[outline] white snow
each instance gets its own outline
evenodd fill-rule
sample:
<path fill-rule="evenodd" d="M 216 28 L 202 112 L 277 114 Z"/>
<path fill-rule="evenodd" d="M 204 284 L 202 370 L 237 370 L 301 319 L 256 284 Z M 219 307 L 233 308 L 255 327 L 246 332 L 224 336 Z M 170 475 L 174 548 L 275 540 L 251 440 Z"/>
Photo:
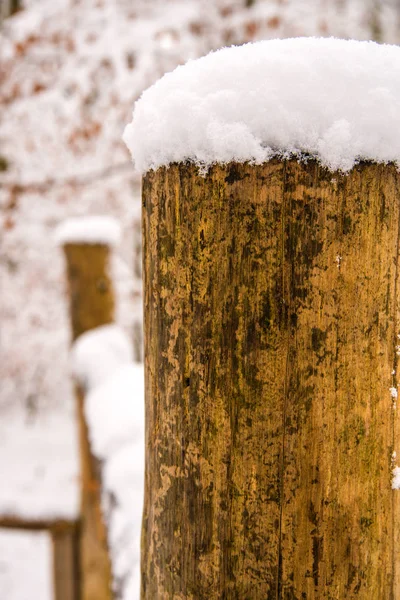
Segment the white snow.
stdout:
<path fill-rule="evenodd" d="M 132 123 L 125 128 L 124 140 L 130 150 L 137 169 L 142 172 L 175 162 L 191 160 L 204 169 L 215 163 L 226 163 L 231 161 L 261 163 L 275 156 L 313 156 L 331 170 L 349 171 L 359 159 L 379 162 L 400 161 L 400 47 L 350 40 L 311 38 L 263 41 L 219 50 L 177 68 L 150 87 L 135 104 Z"/>
<path fill-rule="evenodd" d="M 111 324 L 96 328 L 85 333 L 78 337 L 73 345 L 71 353 L 71 365 L 72 373 L 74 377 L 84 390 L 88 391 L 94 389 L 112 375 L 119 366 L 129 363 L 133 360 L 132 344 L 122 329 L 115 324 Z"/>
<path fill-rule="evenodd" d="M 85 409 L 92 449 L 102 464 L 102 501 L 105 515 L 108 525 L 108 541 L 111 552 L 114 583 L 116 589 L 123 586 L 123 597 L 130 600 L 139 600 L 140 584 L 140 543 L 144 477 L 144 370 L 141 364 L 129 364 L 117 369 L 111 377 L 101 385 L 96 387 L 86 398 Z"/>
<path fill-rule="evenodd" d="M 389 390 L 391 394 L 391 396 L 393 399 L 397 399 L 398 395 L 398 391 L 396 387 L 391 387 Z"/>
<path fill-rule="evenodd" d="M 66 411 L 52 411 L 30 418 L 16 407 L 15 410 L 9 410 L 6 418 L 0 419 L 0 470 L 4 484 L 0 486 L 0 514 L 30 520 L 49 520 L 53 519 L 74 520 L 78 518 L 79 510 L 79 495 L 78 488 L 79 468 L 77 434 L 74 421 Z"/>
<path fill-rule="evenodd" d="M 393 490 L 397 490 L 400 489 L 400 467 L 396 466 L 392 471 L 392 476 L 393 474 L 392 481 L 392 488 Z"/>
<path fill-rule="evenodd" d="M 0 529 L 0 599 L 5 600 L 26 600 L 30 598 L 37 600 L 53 600 L 52 563 L 52 546 L 49 534 L 44 532 L 25 532 L 12 530 Z"/>
<path fill-rule="evenodd" d="M 120 227 L 118 222 L 113 217 L 98 215 L 100 216 L 90 216 L 70 218 L 60 224 L 55 233 L 55 240 L 59 245 L 74 244 L 98 244 L 110 246 L 117 246 L 120 239 Z"/>
<path fill-rule="evenodd" d="M 143 365 L 131 363 L 120 367 L 101 385 L 97 385 L 87 396 L 85 404 L 85 414 L 90 427 L 92 449 L 99 459 L 104 460 L 121 446 L 134 441 L 138 438 L 143 439 L 144 408 Z"/>
<path fill-rule="evenodd" d="M 72 348 L 71 359 L 74 375 L 86 391 L 85 412 L 92 453 L 99 459 L 101 466 L 102 498 L 103 511 L 107 524 L 108 540 L 111 556 L 114 586 L 126 600 L 138 600 L 140 589 L 140 539 L 144 483 L 144 364 L 133 363 L 131 345 L 124 333 L 116 324 L 93 329 L 79 337 Z"/>

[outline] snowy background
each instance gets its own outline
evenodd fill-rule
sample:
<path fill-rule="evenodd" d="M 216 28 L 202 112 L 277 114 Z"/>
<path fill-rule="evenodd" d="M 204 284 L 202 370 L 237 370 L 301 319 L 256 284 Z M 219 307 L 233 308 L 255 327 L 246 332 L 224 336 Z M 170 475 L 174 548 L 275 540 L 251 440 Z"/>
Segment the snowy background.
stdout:
<path fill-rule="evenodd" d="M 79 481 L 74 405 L 68 356 L 70 344 L 62 254 L 53 237 L 57 226 L 69 217 L 105 214 L 115 217 L 121 224 L 122 240 L 114 252 L 112 270 L 118 298 L 118 322 L 132 344 L 134 362 L 142 359 L 141 319 L 140 182 L 121 137 L 126 124 L 131 120 L 132 106 L 144 90 L 173 67 L 223 46 L 255 40 L 304 36 L 334 36 L 400 44 L 400 0 L 390 0 L 114 0 L 25 0 L 23 10 L 0 24 L 0 266 L 0 467 L 3 477 L 0 492 L 0 513 L 25 518 L 73 518 L 77 516 Z M 46 534 L 28 535 L 0 530 L 0 598 L 24 600 L 32 595 L 43 600 L 51 600 L 51 551 Z"/>

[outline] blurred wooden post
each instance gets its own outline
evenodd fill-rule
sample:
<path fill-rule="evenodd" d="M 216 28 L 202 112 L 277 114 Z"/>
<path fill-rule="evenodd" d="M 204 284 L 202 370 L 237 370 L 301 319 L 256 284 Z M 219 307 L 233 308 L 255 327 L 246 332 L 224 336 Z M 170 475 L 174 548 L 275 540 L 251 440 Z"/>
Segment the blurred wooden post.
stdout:
<path fill-rule="evenodd" d="M 21 0 L 1 0 L 0 5 L 0 26 L 3 20 L 11 16 L 17 12 L 21 9 Z"/>
<path fill-rule="evenodd" d="M 396 403 L 400 292 L 399 246 L 400 174 L 393 165 L 359 164 L 347 176 L 326 171 L 315 162 L 273 161 L 259 166 L 231 164 L 213 167 L 204 178 L 193 165 L 178 164 L 148 172 L 144 179 L 143 204 L 145 307 L 146 430 L 146 481 L 142 545 L 142 599 L 190 599 L 314 600 L 399 599 L 399 490 L 392 490 L 392 471 L 400 451 Z"/>
<path fill-rule="evenodd" d="M 55 600 L 80 600 L 80 594 L 79 584 L 80 580 L 79 574 L 80 570 L 79 559 L 79 527 L 75 524 L 70 524 L 70 526 L 58 527 L 56 523 L 50 530 L 51 532 L 53 551 L 53 576 L 54 596 Z"/>
<path fill-rule="evenodd" d="M 84 391 L 77 388 L 77 407 L 79 427 L 82 486 L 81 509 L 82 520 L 80 546 L 81 600 L 108 600 L 112 599 L 111 582 L 111 567 L 107 544 L 107 533 L 101 510 L 101 486 L 100 469 L 97 461 L 91 452 L 87 426 L 84 413 Z M 109 272 L 110 248 L 106 244 L 74 243 L 66 243 L 64 249 L 67 265 L 67 273 L 69 294 L 71 327 L 73 340 L 87 331 L 114 322 L 114 294 Z"/>
<path fill-rule="evenodd" d="M 110 249 L 108 245 L 96 244 L 75 243 L 63 245 L 67 266 L 71 328 L 73 340 L 89 330 L 114 322 L 114 314 L 115 304 L 113 288 L 109 273 Z"/>
<path fill-rule="evenodd" d="M 26 532 L 38 532 L 40 531 L 49 533 L 51 537 L 53 550 L 53 582 L 54 600 L 80 600 L 79 578 L 79 523 L 75 521 L 55 520 L 29 520 L 11 515 L 0 515 L 0 528 L 18 530 Z"/>

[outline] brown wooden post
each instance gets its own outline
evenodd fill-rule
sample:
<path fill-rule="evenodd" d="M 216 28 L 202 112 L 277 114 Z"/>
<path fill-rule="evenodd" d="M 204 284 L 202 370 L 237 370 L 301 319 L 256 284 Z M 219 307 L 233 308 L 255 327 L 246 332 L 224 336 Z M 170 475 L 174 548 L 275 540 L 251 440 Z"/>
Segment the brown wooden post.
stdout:
<path fill-rule="evenodd" d="M 53 549 L 53 580 L 54 600 L 80 600 L 79 578 L 79 523 L 75 521 L 55 520 L 28 520 L 24 518 L 11 515 L 0 515 L 0 528 L 18 530 L 26 532 L 37 532 L 41 531 L 49 533 L 51 537 Z"/>
<path fill-rule="evenodd" d="M 79 584 L 80 580 L 79 573 L 80 569 L 79 560 L 79 526 L 75 525 L 71 526 L 57 527 L 56 524 L 50 528 L 51 533 L 53 550 L 53 562 L 54 596 L 55 600 L 80 600 L 80 594 Z"/>
<path fill-rule="evenodd" d="M 71 243 L 63 245 L 67 264 L 67 272 L 69 295 L 70 315 L 72 336 L 74 340 L 87 331 L 113 322 L 115 305 L 114 294 L 109 272 L 110 249 L 107 244 Z"/>
<path fill-rule="evenodd" d="M 178 164 L 148 172 L 144 179 L 143 204 L 145 303 L 146 451 L 145 503 L 142 542 L 142 599 L 369 600 L 399 599 L 399 490 L 392 490 L 392 473 L 400 447 L 398 419 L 393 390 L 397 389 L 399 314 L 400 174 L 393 165 L 359 164 L 347 175 L 329 172 L 314 162 L 274 161 L 258 166 L 233 164 L 212 167 L 205 177 L 192 165 Z"/>
<path fill-rule="evenodd" d="M 107 543 L 107 533 L 101 509 L 101 477 L 99 464 L 91 451 L 87 426 L 84 413 L 84 390 L 77 388 L 77 407 L 79 430 L 82 480 L 81 513 L 82 518 L 80 544 L 81 600 L 108 600 L 112 599 L 111 578 L 111 566 Z M 67 265 L 67 273 L 69 294 L 71 327 L 73 340 L 87 331 L 113 322 L 115 305 L 113 288 L 109 273 L 110 248 L 107 244 L 75 243 L 66 243 L 64 249 Z"/>

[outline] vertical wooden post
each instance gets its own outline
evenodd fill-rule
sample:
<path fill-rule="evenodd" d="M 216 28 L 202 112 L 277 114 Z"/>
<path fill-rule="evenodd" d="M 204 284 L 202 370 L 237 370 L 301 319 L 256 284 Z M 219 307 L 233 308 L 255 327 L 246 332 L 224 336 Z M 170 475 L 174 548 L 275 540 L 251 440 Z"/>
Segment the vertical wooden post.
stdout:
<path fill-rule="evenodd" d="M 395 401 L 400 327 L 399 307 L 400 175 L 393 165 L 360 164 L 347 175 L 327 171 L 315 162 L 273 161 L 259 166 L 233 164 L 213 167 L 204 178 L 193 165 L 178 164 L 148 172 L 144 179 L 143 204 L 145 303 L 146 449 L 145 502 L 142 541 L 142 599 L 149 599 L 351 600 L 398 599 L 400 490 L 392 490 L 392 472 L 400 445 Z"/>
<path fill-rule="evenodd" d="M 75 523 L 68 526 L 58 527 L 56 523 L 51 529 L 51 533 L 53 549 L 53 567 L 54 589 L 54 596 L 55 600 L 80 600 L 79 579 L 79 528 Z"/>
<path fill-rule="evenodd" d="M 22 531 L 26 533 L 31 532 L 45 532 L 51 536 L 53 551 L 53 584 L 54 600 L 81 600 L 79 585 L 80 580 L 79 573 L 79 522 L 73 521 L 55 520 L 57 521 L 28 520 L 24 518 L 11 515 L 0 515 L 0 528 Z"/>
<path fill-rule="evenodd" d="M 110 249 L 108 245 L 83 243 L 64 244 L 64 249 L 67 265 L 71 328 L 73 340 L 87 331 L 113 322 L 115 305 L 112 283 L 109 274 Z"/>
<path fill-rule="evenodd" d="M 84 411 L 84 390 L 77 389 L 77 407 L 79 427 L 82 484 L 81 511 L 82 516 L 80 550 L 81 594 L 82 600 L 108 600 L 112 599 L 111 582 L 111 567 L 107 544 L 107 533 L 101 510 L 101 481 L 99 465 L 91 451 Z M 114 294 L 109 272 L 110 247 L 106 244 L 68 243 L 64 247 L 67 266 L 71 327 L 73 340 L 87 331 L 114 322 Z"/>
<path fill-rule="evenodd" d="M 0 4 L 0 25 L 4 19 L 16 13 L 17 11 L 21 9 L 21 4 L 20 0 L 3 0 Z"/>

